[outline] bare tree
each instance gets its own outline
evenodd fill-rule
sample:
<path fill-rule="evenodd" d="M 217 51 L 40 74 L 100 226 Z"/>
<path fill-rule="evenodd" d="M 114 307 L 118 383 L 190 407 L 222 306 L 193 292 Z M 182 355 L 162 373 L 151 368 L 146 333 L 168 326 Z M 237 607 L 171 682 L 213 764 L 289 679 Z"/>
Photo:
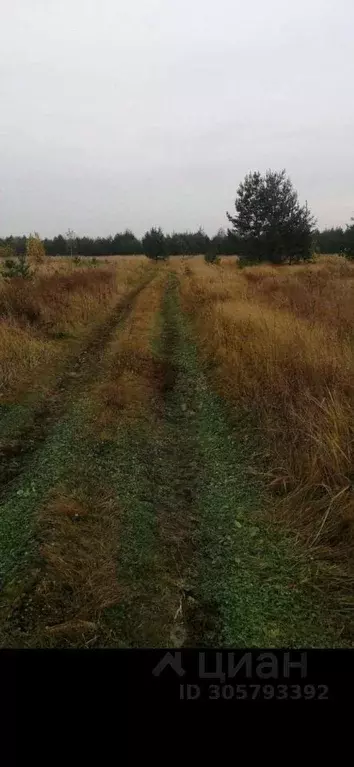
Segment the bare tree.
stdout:
<path fill-rule="evenodd" d="M 65 236 L 67 245 L 67 249 L 71 252 L 70 253 L 71 258 L 73 254 L 73 250 L 75 246 L 76 240 L 76 233 L 70 227 L 66 232 Z"/>

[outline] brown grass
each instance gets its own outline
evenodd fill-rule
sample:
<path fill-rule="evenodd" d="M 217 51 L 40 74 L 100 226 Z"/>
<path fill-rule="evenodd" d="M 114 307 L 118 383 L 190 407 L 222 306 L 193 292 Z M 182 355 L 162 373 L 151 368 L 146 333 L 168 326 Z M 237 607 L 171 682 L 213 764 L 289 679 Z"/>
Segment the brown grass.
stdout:
<path fill-rule="evenodd" d="M 156 328 L 157 316 L 166 279 L 166 268 L 162 265 L 156 277 L 139 295 L 134 303 L 133 309 L 123 326 L 119 328 L 109 345 L 103 363 L 103 373 L 100 380 L 92 389 L 91 400 L 94 405 L 95 421 L 103 430 L 123 418 L 138 418 L 144 414 L 151 416 L 154 410 L 153 406 L 164 375 L 161 364 L 153 355 L 151 344 Z"/>
<path fill-rule="evenodd" d="M 202 353 L 213 365 L 213 377 L 219 392 L 236 405 L 241 405 L 256 414 L 269 451 L 267 479 L 279 495 L 278 512 L 282 509 L 288 519 L 299 528 L 312 546 L 328 546 L 334 555 L 352 558 L 354 537 L 353 450 L 354 422 L 354 350 L 353 346 L 354 316 L 354 265 L 339 257 L 324 257 L 312 265 L 277 267 L 268 266 L 238 269 L 236 263 L 210 267 L 199 260 L 188 263 L 192 273 L 183 277 L 181 291 L 183 304 L 192 315 Z"/>
<path fill-rule="evenodd" d="M 29 281 L 18 278 L 0 282 L 0 314 L 1 318 L 0 341 L 0 396 L 12 400 L 37 380 L 41 379 L 42 372 L 60 363 L 66 356 L 73 340 L 83 339 L 97 323 L 102 321 L 113 306 L 125 297 L 143 278 L 145 271 L 151 267 L 145 259 L 119 258 L 114 262 L 91 268 L 86 265 L 74 267 L 70 259 L 48 259 L 38 270 L 34 279 Z"/>
<path fill-rule="evenodd" d="M 26 594 L 18 596 L 11 608 L 11 625 L 20 632 L 22 646 L 26 635 L 31 646 L 62 645 L 69 640 L 70 646 L 88 644 L 99 636 L 100 630 L 99 622 L 102 611 L 120 602 L 121 594 L 116 575 L 116 562 L 119 537 L 119 512 L 113 499 L 107 495 L 87 498 L 77 497 L 63 488 L 56 488 L 38 516 L 38 534 L 41 541 L 42 566 L 30 591 L 30 600 Z"/>

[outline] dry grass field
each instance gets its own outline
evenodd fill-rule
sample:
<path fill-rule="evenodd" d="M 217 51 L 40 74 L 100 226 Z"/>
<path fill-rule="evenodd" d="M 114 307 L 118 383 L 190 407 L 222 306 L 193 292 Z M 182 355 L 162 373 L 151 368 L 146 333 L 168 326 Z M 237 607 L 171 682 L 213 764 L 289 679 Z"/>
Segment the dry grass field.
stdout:
<path fill-rule="evenodd" d="M 353 488 L 354 374 L 354 265 L 342 257 L 320 257 L 310 265 L 239 267 L 236 257 L 222 258 L 220 265 L 207 265 L 202 257 L 174 258 L 160 266 L 142 257 L 119 257 L 93 262 L 49 258 L 29 281 L 18 278 L 0 281 L 0 451 L 2 459 L 0 497 L 1 643 L 12 646 L 151 646 L 217 644 L 240 646 L 353 646 L 354 500 Z"/>
<path fill-rule="evenodd" d="M 314 265 L 277 267 L 269 266 L 236 269 L 231 259 L 224 259 L 221 268 L 211 268 L 196 260 L 188 264 L 188 274 L 181 282 L 183 305 L 192 315 L 203 357 L 213 366 L 212 377 L 220 393 L 237 406 L 244 406 L 255 413 L 266 441 L 268 470 L 267 477 L 271 487 L 282 495 L 281 509 L 313 546 L 321 544 L 331 546 L 334 555 L 352 557 L 354 538 L 353 451 L 354 373 L 354 265 L 340 257 L 320 257 Z"/>
<path fill-rule="evenodd" d="M 26 281 L 19 278 L 0 281 L 0 354 L 1 366 L 0 395 L 3 401 L 11 401 L 22 391 L 41 383 L 42 375 L 53 366 L 54 370 L 70 349 L 73 340 L 83 338 L 98 322 L 102 321 L 113 306 L 127 295 L 134 285 L 138 284 L 141 274 L 146 266 L 144 259 L 127 257 L 114 261 L 106 259 L 96 267 L 88 268 L 84 261 L 76 265 L 69 258 L 51 258 L 38 268 L 34 280 Z"/>

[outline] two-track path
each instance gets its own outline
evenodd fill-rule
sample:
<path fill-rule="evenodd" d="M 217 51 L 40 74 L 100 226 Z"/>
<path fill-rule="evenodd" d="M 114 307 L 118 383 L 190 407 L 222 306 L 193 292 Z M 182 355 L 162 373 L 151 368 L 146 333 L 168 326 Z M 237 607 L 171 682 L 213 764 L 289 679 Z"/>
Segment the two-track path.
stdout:
<path fill-rule="evenodd" d="M 22 440 L 31 439 L 32 449 L 19 458 L 18 470 L 6 474 L 0 514 L 3 535 L 0 545 L 0 564 L 3 581 L 2 643 L 20 646 L 80 646 L 141 647 L 226 645 L 235 647 L 334 646 L 340 644 L 341 627 L 308 577 L 308 563 L 287 533 L 273 526 L 265 512 L 268 500 L 264 489 L 249 471 L 253 448 L 246 428 L 218 397 L 200 364 L 195 338 L 179 304 L 178 279 L 172 267 L 165 270 L 165 286 L 149 353 L 155 361 L 155 398 L 146 402 L 145 411 L 128 418 L 118 410 L 108 438 L 104 439 L 86 424 L 92 382 L 105 376 L 103 361 L 109 341 L 118 334 L 148 283 L 141 285 L 123 306 L 117 307 L 55 387 L 43 413 L 39 408 Z M 61 496 L 79 498 L 87 511 L 66 517 L 62 527 L 52 520 L 38 532 L 38 510 L 47 504 L 53 488 L 65 488 Z M 59 535 L 66 536 L 61 554 Z M 60 552 L 50 558 L 50 545 Z"/>

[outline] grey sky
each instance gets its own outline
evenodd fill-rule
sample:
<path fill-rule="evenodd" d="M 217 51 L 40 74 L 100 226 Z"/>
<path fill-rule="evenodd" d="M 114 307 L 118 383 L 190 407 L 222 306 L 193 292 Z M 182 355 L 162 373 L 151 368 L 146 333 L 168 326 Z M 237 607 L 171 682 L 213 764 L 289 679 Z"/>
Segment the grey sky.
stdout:
<path fill-rule="evenodd" d="M 354 213 L 354 0 L 123 0 L 3 0 L 1 12 L 0 86 L 0 234 L 23 234 L 35 229 L 47 237 L 72 227 L 80 234 L 108 234 L 129 227 L 139 234 L 155 224 L 167 230 L 194 229 L 201 225 L 210 233 L 227 224 L 224 211 L 232 209 L 237 186 L 247 171 L 287 168 L 303 202 L 306 198 L 320 225 L 345 224 Z"/>

